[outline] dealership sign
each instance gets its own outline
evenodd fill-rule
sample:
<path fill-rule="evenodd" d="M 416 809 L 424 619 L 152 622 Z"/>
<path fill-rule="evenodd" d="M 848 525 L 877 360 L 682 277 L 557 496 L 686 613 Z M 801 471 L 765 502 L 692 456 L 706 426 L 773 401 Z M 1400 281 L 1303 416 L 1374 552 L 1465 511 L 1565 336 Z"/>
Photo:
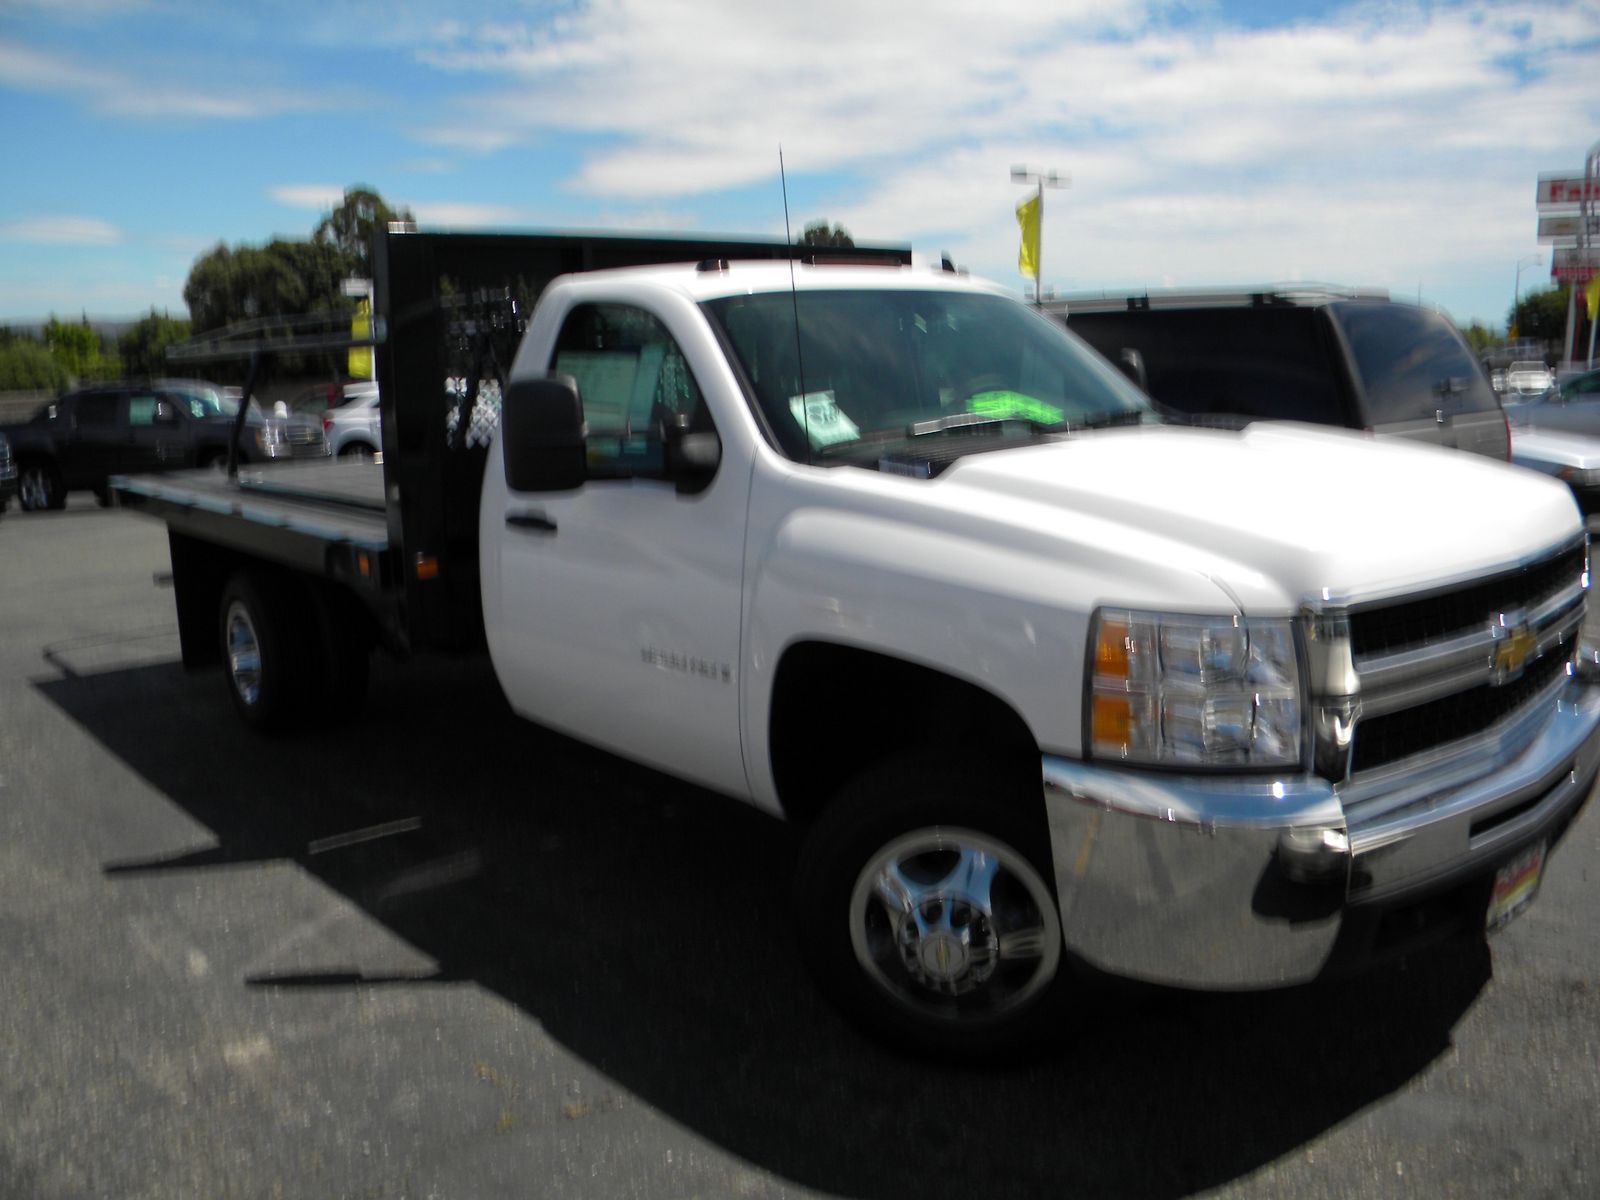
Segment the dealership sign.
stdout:
<path fill-rule="evenodd" d="M 1537 203 L 1540 208 L 1567 207 L 1576 206 L 1586 201 L 1593 202 L 1600 201 L 1600 177 L 1541 175 L 1537 183 Z"/>

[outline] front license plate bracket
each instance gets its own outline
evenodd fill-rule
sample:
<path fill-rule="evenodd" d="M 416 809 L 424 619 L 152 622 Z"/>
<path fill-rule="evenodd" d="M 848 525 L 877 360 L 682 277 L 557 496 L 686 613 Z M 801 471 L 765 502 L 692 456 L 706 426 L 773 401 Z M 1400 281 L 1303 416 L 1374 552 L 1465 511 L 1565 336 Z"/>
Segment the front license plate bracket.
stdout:
<path fill-rule="evenodd" d="M 1501 928 L 1523 912 L 1536 896 L 1542 877 L 1549 842 L 1541 840 L 1518 854 L 1499 868 L 1494 877 L 1485 917 L 1485 930 L 1492 932 Z"/>

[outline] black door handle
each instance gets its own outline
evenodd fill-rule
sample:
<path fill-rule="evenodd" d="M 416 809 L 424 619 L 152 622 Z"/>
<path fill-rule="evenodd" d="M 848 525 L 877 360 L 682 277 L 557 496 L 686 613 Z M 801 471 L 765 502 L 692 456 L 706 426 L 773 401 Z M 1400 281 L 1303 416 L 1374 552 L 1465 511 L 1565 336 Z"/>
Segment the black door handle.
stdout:
<path fill-rule="evenodd" d="M 506 525 L 510 527 L 541 533 L 555 533 L 557 529 L 557 524 L 542 513 L 511 513 L 506 516 Z"/>

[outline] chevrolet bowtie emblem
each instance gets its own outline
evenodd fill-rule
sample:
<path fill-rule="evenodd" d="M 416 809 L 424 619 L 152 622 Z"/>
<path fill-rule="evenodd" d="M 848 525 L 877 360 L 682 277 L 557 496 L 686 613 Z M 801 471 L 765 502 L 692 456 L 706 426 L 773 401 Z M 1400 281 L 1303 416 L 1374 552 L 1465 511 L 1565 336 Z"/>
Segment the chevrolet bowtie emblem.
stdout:
<path fill-rule="evenodd" d="M 1496 642 L 1493 657 L 1493 664 L 1496 684 L 1508 682 L 1520 675 L 1524 666 L 1536 647 L 1538 638 L 1527 623 L 1519 623 L 1506 629 L 1503 637 Z"/>

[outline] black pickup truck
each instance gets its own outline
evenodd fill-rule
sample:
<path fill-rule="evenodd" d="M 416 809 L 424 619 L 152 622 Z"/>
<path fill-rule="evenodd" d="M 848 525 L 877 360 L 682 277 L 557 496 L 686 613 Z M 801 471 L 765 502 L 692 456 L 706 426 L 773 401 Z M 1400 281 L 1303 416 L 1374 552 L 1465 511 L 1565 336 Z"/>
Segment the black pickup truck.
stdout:
<path fill-rule="evenodd" d="M 28 422 L 0 429 L 9 440 L 16 465 L 18 494 L 23 511 L 62 508 L 69 490 L 92 490 L 103 503 L 109 502 L 108 476 L 225 464 L 238 402 L 210 384 L 199 380 L 165 379 L 100 385 L 64 394 L 41 407 Z M 319 420 L 302 415 L 274 415 L 248 411 L 238 457 L 244 462 L 325 457 L 328 446 Z"/>

